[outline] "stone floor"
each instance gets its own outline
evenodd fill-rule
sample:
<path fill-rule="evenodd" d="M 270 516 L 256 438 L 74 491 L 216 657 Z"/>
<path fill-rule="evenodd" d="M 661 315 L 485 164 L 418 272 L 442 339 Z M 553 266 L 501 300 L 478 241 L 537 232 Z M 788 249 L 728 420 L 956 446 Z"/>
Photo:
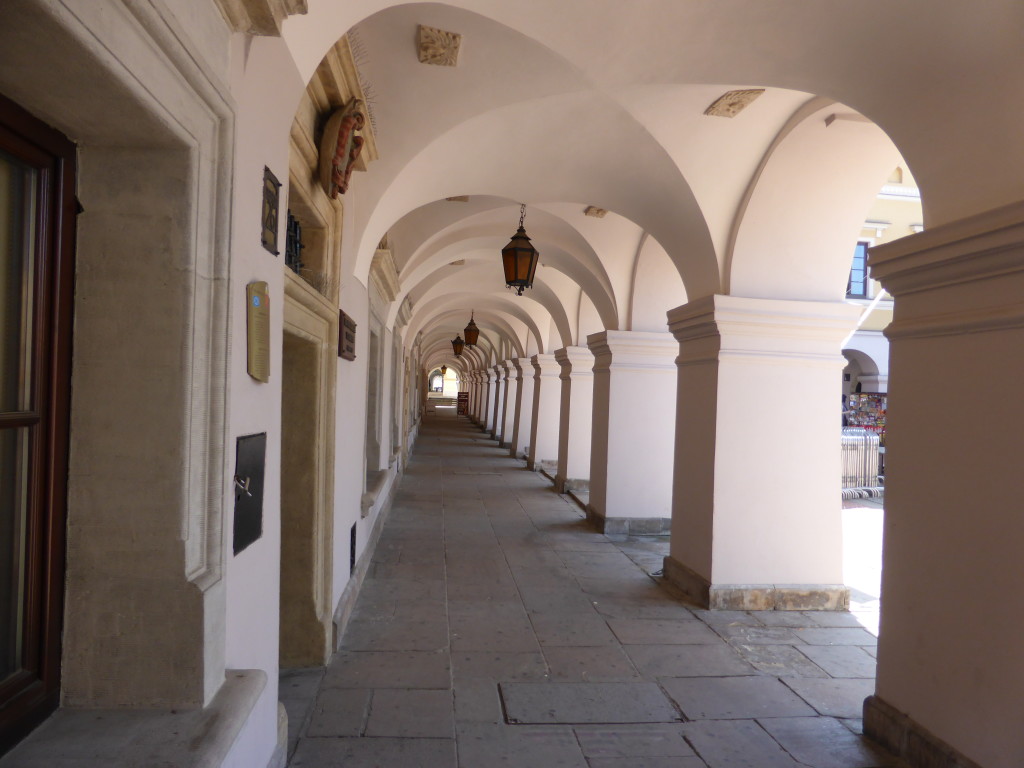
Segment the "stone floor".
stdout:
<path fill-rule="evenodd" d="M 869 768 L 894 764 L 859 735 L 862 700 L 873 691 L 875 638 L 858 615 L 842 613 L 707 612 L 685 604 L 654 578 L 667 544 L 657 540 L 614 541 L 588 528 L 577 505 L 554 493 L 547 479 L 526 469 L 465 420 L 443 412 L 425 419 L 412 460 L 397 493 L 352 619 L 328 669 L 284 672 L 280 694 L 291 715 L 291 768 L 489 768 L 493 766 L 627 768 Z"/>

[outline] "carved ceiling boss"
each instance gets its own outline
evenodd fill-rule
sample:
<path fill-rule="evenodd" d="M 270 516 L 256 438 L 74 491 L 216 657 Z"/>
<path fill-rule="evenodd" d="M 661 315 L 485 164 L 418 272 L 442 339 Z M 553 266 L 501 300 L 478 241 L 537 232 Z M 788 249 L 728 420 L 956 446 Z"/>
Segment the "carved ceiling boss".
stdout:
<path fill-rule="evenodd" d="M 335 111 L 328 120 L 321 140 L 319 168 L 321 184 L 330 198 L 335 199 L 339 193 L 344 194 L 347 190 L 352 172 L 365 140 L 355 133 L 365 125 L 364 102 L 358 99 L 352 99 L 349 103 Z"/>

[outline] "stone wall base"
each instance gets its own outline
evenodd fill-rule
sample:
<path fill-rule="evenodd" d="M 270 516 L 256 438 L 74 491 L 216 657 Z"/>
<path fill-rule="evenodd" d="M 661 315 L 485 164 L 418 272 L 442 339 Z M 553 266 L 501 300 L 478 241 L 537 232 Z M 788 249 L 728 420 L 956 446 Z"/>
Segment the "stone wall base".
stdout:
<path fill-rule="evenodd" d="M 671 525 L 671 518 L 645 517 L 607 517 L 590 505 L 586 505 L 587 520 L 600 532 L 609 535 L 664 535 L 670 533 Z"/>
<path fill-rule="evenodd" d="M 849 611 L 849 590 L 845 585 L 823 584 L 736 584 L 714 585 L 688 567 L 669 556 L 664 559 L 664 578 L 699 605 L 712 610 L 763 610 L 796 611 L 812 610 Z"/>
<path fill-rule="evenodd" d="M 903 760 L 913 768 L 983 768 L 979 764 L 963 755 L 906 715 L 876 696 L 869 696 L 864 703 L 864 734 Z"/>
<path fill-rule="evenodd" d="M 571 491 L 576 491 L 589 492 L 589 479 L 577 478 L 565 478 L 558 473 L 554 479 L 555 491 L 560 494 L 568 493 Z"/>

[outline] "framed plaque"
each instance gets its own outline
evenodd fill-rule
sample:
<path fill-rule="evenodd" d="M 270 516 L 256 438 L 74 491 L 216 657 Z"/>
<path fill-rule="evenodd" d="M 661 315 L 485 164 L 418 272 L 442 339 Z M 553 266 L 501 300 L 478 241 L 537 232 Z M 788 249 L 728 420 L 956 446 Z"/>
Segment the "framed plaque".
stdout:
<path fill-rule="evenodd" d="M 356 360 L 355 348 L 356 338 L 356 323 L 348 316 L 343 311 L 339 311 L 339 333 L 338 356 L 343 359 L 350 360 Z"/>
<path fill-rule="evenodd" d="M 270 377 L 270 314 L 268 284 L 262 281 L 253 281 L 246 286 L 247 326 L 247 371 L 251 377 L 266 384 Z"/>
<path fill-rule="evenodd" d="M 264 167 L 262 198 L 262 213 L 261 217 L 262 231 L 262 244 L 264 248 L 276 256 L 279 252 L 278 245 L 278 236 L 280 183 L 268 167 Z"/>

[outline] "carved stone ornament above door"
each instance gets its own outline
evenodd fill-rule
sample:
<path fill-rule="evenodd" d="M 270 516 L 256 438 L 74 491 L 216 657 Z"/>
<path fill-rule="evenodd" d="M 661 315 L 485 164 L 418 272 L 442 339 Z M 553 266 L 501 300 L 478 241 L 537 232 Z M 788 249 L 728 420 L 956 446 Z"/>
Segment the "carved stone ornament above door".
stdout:
<path fill-rule="evenodd" d="M 365 140 L 355 133 L 365 125 L 364 104 L 360 99 L 352 99 L 346 105 L 335 110 L 326 123 L 320 145 L 319 160 L 319 178 L 325 192 L 330 198 L 335 199 L 339 193 L 344 194 L 347 190 L 352 172 Z"/>

